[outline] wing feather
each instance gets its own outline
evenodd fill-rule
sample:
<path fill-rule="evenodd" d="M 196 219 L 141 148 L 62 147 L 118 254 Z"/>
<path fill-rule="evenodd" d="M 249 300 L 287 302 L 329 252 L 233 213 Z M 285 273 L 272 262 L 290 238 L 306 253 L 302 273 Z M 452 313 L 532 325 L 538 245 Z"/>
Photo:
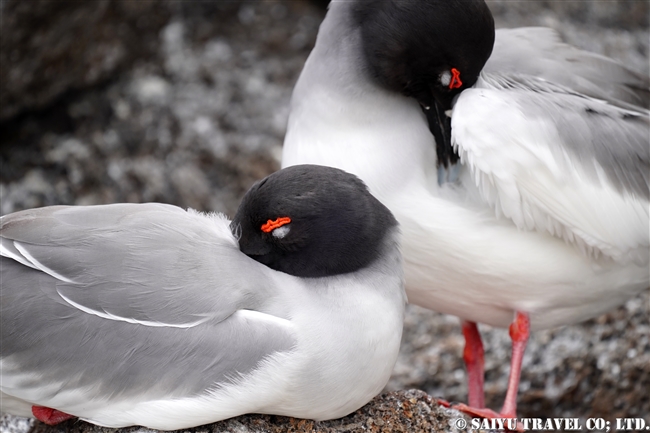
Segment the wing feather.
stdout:
<path fill-rule="evenodd" d="M 291 350 L 296 341 L 290 321 L 269 314 L 267 305 L 277 292 L 266 273 L 268 269 L 240 253 L 226 217 L 202 215 L 166 205 L 147 204 L 43 208 L 7 215 L 0 219 L 2 283 L 0 369 L 2 393 L 34 403 L 66 410 L 80 404 L 100 404 L 115 398 L 159 399 L 199 395 L 238 378 L 275 353 Z M 75 395 L 82 400 L 59 401 L 62 395 Z M 239 314 L 243 310 L 251 310 L 257 314 Z"/>
<path fill-rule="evenodd" d="M 464 165 L 469 168 L 483 198 L 496 212 L 509 218 L 521 229 L 548 232 L 578 246 L 588 254 L 606 256 L 615 260 L 648 263 L 649 181 L 649 116 L 646 110 L 633 111 L 622 109 L 531 77 L 491 77 L 486 73 L 475 88 L 462 92 L 454 108 L 452 120 L 453 141 Z"/>
<path fill-rule="evenodd" d="M 625 108 L 637 107 L 650 108 L 650 79 L 646 76 L 633 72 L 621 63 L 602 55 L 582 50 L 562 42 L 557 32 L 553 29 L 540 27 L 524 27 L 512 29 L 497 29 L 493 52 L 484 69 L 488 73 L 498 73 L 506 71 L 515 71 L 519 73 L 537 77 L 563 86 L 585 95 L 605 100 Z"/>

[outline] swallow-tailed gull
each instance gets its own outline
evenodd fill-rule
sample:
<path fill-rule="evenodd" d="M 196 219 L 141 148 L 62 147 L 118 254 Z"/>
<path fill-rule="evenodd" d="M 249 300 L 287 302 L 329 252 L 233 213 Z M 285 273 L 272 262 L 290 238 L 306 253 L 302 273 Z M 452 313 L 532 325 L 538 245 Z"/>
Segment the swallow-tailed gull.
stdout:
<path fill-rule="evenodd" d="M 464 354 L 468 370 L 470 407 L 459 406 L 476 415 L 497 416 L 483 407 L 483 348 L 475 322 L 510 328 L 514 346 L 508 393 L 500 415 L 514 417 L 521 362 L 529 331 L 579 322 L 607 311 L 649 287 L 649 143 L 648 82 L 615 61 L 563 44 L 551 29 L 529 28 L 495 31 L 493 17 L 483 0 L 449 1 L 333 1 L 294 91 L 283 153 L 283 167 L 306 163 L 337 167 L 359 176 L 396 217 L 402 226 L 407 294 L 410 302 L 462 318 L 467 345 Z"/>
<path fill-rule="evenodd" d="M 405 301 L 401 255 L 397 242 L 398 224 L 388 209 L 372 196 L 359 178 L 334 168 L 304 165 L 282 170 L 255 184 L 246 194 L 232 223 L 222 215 L 206 215 L 165 204 L 118 204 L 98 206 L 54 206 L 8 214 L 0 218 L 1 255 L 0 399 L 3 411 L 55 423 L 74 416 L 99 425 L 114 427 L 138 425 L 164 430 L 187 428 L 251 412 L 282 415 L 319 420 L 341 417 L 361 407 L 382 390 L 389 378 L 398 353 Z"/>

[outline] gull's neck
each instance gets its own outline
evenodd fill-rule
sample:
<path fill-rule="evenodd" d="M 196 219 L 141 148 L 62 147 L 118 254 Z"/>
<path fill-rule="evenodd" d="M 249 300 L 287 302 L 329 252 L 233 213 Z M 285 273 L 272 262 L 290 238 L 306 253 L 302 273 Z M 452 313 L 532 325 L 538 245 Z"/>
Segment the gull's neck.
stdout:
<path fill-rule="evenodd" d="M 384 196 L 412 181 L 429 183 L 430 176 L 435 179 L 436 155 L 434 142 L 421 109 L 415 100 L 380 87 L 369 74 L 364 64 L 360 31 L 355 25 L 348 10 L 353 2 L 333 3 L 319 31 L 315 47 L 309 57 L 293 92 L 288 128 L 284 145 L 283 166 L 308 163 L 334 166 L 355 174 L 367 183 L 374 195 Z"/>

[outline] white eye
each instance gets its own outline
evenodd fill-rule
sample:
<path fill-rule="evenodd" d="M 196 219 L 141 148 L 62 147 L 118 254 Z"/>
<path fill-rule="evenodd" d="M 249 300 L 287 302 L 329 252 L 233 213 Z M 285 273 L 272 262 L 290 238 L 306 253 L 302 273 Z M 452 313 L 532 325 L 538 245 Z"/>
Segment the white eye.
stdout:
<path fill-rule="evenodd" d="M 439 79 L 440 83 L 444 86 L 449 86 L 449 85 L 451 81 L 452 75 L 449 71 L 446 71 L 441 74 Z"/>
<path fill-rule="evenodd" d="M 289 225 L 284 225 L 280 227 L 273 230 L 272 233 L 273 236 L 279 239 L 283 238 L 289 233 L 290 229 Z"/>

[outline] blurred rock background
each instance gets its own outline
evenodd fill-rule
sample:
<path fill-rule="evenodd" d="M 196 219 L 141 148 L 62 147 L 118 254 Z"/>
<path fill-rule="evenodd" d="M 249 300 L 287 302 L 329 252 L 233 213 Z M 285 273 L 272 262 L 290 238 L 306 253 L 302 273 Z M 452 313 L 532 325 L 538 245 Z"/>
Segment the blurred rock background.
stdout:
<path fill-rule="evenodd" d="M 241 196 L 253 182 L 278 169 L 292 87 L 315 40 L 318 26 L 325 13 L 325 1 L 251 1 L 95 0 L 91 1 L 1 0 L 0 9 L 0 214 L 46 205 L 157 201 L 233 215 Z M 613 422 L 616 417 L 644 417 L 650 424 L 650 293 L 645 293 L 613 312 L 577 326 L 534 333 L 525 357 L 519 400 L 520 417 L 602 417 Z M 637 72 L 648 75 L 649 4 L 646 0 L 576 1 L 526 1 L 488 0 L 499 28 L 538 24 L 555 28 L 568 43 L 621 60 Z M 466 399 L 465 375 L 461 357 L 463 341 L 457 319 L 409 306 L 402 352 L 388 389 L 420 388 L 433 395 L 460 402 Z M 505 392 L 509 367 L 509 341 L 506 330 L 483 328 L 486 347 L 486 381 L 487 404 L 498 411 Z M 8 416 L 0 421 L 0 431 L 22 431 L 30 426 Z"/>

